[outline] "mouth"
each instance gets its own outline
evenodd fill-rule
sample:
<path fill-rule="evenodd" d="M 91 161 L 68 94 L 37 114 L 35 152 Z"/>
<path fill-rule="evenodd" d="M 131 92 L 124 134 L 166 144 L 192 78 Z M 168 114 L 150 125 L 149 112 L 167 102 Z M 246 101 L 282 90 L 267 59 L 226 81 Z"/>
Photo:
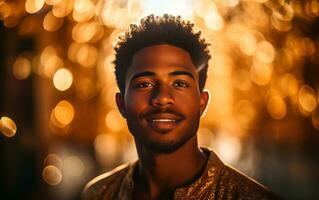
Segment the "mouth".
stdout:
<path fill-rule="evenodd" d="M 181 117 L 177 116 L 173 114 L 167 113 L 162 113 L 160 114 L 154 114 L 147 117 L 146 120 L 149 126 L 150 127 L 156 131 L 161 133 L 165 133 L 169 132 L 178 126 L 178 124 L 184 119 Z"/>

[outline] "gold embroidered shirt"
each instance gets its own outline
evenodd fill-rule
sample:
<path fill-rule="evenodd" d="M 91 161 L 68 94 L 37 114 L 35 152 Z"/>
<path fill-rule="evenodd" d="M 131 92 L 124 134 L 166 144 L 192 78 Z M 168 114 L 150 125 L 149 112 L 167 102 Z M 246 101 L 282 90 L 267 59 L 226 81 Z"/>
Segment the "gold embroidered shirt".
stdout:
<path fill-rule="evenodd" d="M 226 200 L 231 200 L 235 199 L 242 200 L 258 200 L 281 199 L 260 184 L 234 169 L 224 164 L 217 156 L 214 152 L 206 149 L 202 149 L 207 153 L 210 154 L 205 170 L 198 180 L 185 187 L 175 189 L 173 197 L 173 200 L 217 200 L 221 199 Z M 134 187 L 133 175 L 137 165 L 137 161 L 133 163 L 128 163 L 120 166 L 111 171 L 101 175 L 89 182 L 83 192 L 83 200 L 132 200 L 132 195 Z"/>

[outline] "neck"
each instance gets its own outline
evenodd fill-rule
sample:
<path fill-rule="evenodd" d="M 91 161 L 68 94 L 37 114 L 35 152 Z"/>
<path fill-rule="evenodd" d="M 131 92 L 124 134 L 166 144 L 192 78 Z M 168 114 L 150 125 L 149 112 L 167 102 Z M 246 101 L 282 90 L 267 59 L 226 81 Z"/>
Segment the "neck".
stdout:
<path fill-rule="evenodd" d="M 188 184 L 194 181 L 194 179 L 198 177 L 204 168 L 207 158 L 204 152 L 201 151 L 198 147 L 197 137 L 196 135 L 192 138 L 181 147 L 173 152 L 169 153 L 156 153 L 142 148 L 141 145 L 136 145 L 137 147 L 139 158 L 138 170 L 137 175 L 135 180 L 137 189 L 138 187 L 141 193 L 147 194 L 151 199 L 156 199 L 160 198 L 160 194 L 164 194 L 173 193 L 174 189 Z"/>

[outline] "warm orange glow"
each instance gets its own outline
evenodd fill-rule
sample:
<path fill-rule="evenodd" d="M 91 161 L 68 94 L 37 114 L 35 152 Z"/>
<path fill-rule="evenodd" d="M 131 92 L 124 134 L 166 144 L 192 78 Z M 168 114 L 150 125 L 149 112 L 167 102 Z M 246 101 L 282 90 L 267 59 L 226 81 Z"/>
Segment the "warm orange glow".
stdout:
<path fill-rule="evenodd" d="M 37 12 L 42 8 L 44 4 L 44 0 L 26 0 L 25 6 L 26 12 L 30 13 L 32 14 Z"/>
<path fill-rule="evenodd" d="M 206 16 L 205 19 L 205 23 L 208 28 L 215 31 L 219 31 L 219 30 L 223 29 L 224 25 L 224 23 L 223 19 L 219 14 L 212 12 Z"/>
<path fill-rule="evenodd" d="M 119 147 L 117 143 L 117 138 L 112 134 L 100 134 L 98 135 L 97 135 L 94 141 L 94 145 L 95 153 L 96 157 L 100 164 L 107 166 L 109 164 L 113 162 L 117 155 L 117 153 L 119 149 Z"/>
<path fill-rule="evenodd" d="M 257 44 L 257 46 L 256 57 L 259 62 L 266 63 L 270 63 L 274 61 L 275 56 L 275 52 L 274 48 L 270 42 L 266 41 L 262 41 Z"/>
<path fill-rule="evenodd" d="M 64 100 L 63 100 L 59 102 L 54 109 L 53 112 L 55 119 L 61 124 L 63 128 L 64 127 L 72 122 L 72 121 L 74 117 L 74 111 L 75 113 L 73 106 L 68 101 Z"/>
<path fill-rule="evenodd" d="M 62 69 L 57 70 L 53 77 L 53 83 L 56 89 L 61 90 L 59 91 L 64 91 L 70 88 L 73 82 L 73 77 L 71 71 L 65 68 L 60 68 Z"/>
<path fill-rule="evenodd" d="M 60 169 L 62 169 L 63 165 L 63 161 L 62 161 L 61 157 L 56 154 L 52 153 L 48 154 L 44 160 L 44 163 L 43 163 L 45 166 L 50 165 L 52 165 Z"/>
<path fill-rule="evenodd" d="M 72 12 L 73 6 L 73 0 L 62 0 L 60 1 L 56 4 L 53 6 L 52 11 L 54 16 L 59 17 L 64 17 L 68 15 L 68 14 Z"/>
<path fill-rule="evenodd" d="M 286 115 L 287 114 L 285 101 L 280 97 L 278 96 L 272 96 L 268 101 L 267 105 L 267 109 L 271 117 L 278 120 L 283 119 Z"/>
<path fill-rule="evenodd" d="M 8 117 L 4 116 L 2 118 L 1 116 L 0 123 L 0 131 L 4 136 L 8 137 L 12 137 L 16 134 L 17 128 L 17 127 L 14 121 Z"/>
<path fill-rule="evenodd" d="M 11 6 L 6 2 L 2 2 L 4 1 L 0 2 L 0 14 L 1 12 L 0 16 L 0 20 L 3 20 L 10 16 L 12 12 Z"/>
<path fill-rule="evenodd" d="M 250 70 L 250 74 L 251 80 L 256 83 L 256 84 L 261 86 L 266 85 L 270 82 L 272 74 L 272 65 L 267 64 L 255 61 L 253 65 Z"/>
<path fill-rule="evenodd" d="M 317 106 L 317 102 L 315 92 L 311 87 L 307 85 L 303 85 L 299 91 L 299 93 L 298 97 L 299 103 L 302 108 L 303 109 L 307 112 L 312 112 Z"/>
<path fill-rule="evenodd" d="M 81 176 L 84 172 L 85 168 L 83 161 L 79 158 L 75 156 L 70 156 L 66 158 L 65 157 L 64 162 L 63 171 L 65 176 L 77 177 Z"/>
<path fill-rule="evenodd" d="M 48 12 L 43 21 L 43 28 L 48 31 L 53 32 L 57 30 L 62 26 L 64 19 L 65 18 L 59 18 L 55 17 L 51 11 L 49 12 Z"/>
<path fill-rule="evenodd" d="M 86 44 L 82 46 L 81 47 L 77 54 L 77 60 L 80 65 L 84 67 L 94 67 L 97 61 L 98 54 L 97 49 L 92 45 Z"/>
<path fill-rule="evenodd" d="M 241 35 L 241 39 L 239 41 L 239 47 L 242 52 L 247 55 L 251 55 L 250 56 L 255 54 L 256 50 L 257 41 L 253 34 L 249 33 L 250 32 L 246 32 Z"/>
<path fill-rule="evenodd" d="M 118 110 L 114 109 L 109 112 L 108 113 L 106 116 L 105 121 L 108 128 L 115 132 L 119 131 L 125 127 L 125 122 L 123 118 L 120 114 Z"/>
<path fill-rule="evenodd" d="M 249 100 L 243 99 L 245 100 L 241 100 L 236 104 L 235 111 L 235 116 L 241 127 L 241 128 L 245 129 L 249 129 L 252 121 L 253 121 L 256 115 L 256 111 L 254 106 Z"/>
<path fill-rule="evenodd" d="M 45 3 L 49 5 L 55 5 L 59 3 L 59 2 L 63 0 L 45 0 Z"/>
<path fill-rule="evenodd" d="M 252 83 L 251 81 L 249 72 L 245 69 L 237 69 L 234 73 L 233 81 L 234 85 L 234 86 L 240 90 L 244 91 L 248 91 L 252 87 Z"/>
<path fill-rule="evenodd" d="M 75 21 L 80 22 L 84 22 L 90 20 L 94 15 L 95 7 L 92 1 L 90 0 L 75 0 L 74 3 L 73 17 Z"/>
<path fill-rule="evenodd" d="M 37 70 L 40 75 L 46 77 L 51 78 L 57 70 L 59 68 L 63 67 L 64 64 L 62 59 L 57 55 L 57 51 L 55 47 L 51 46 L 47 46 L 42 52 L 40 58 L 40 65 L 38 66 L 38 70 Z"/>
<path fill-rule="evenodd" d="M 50 185 L 55 186 L 61 183 L 62 179 L 62 174 L 60 170 L 60 169 L 55 166 L 51 165 L 49 165 L 45 167 L 42 173 L 42 177 L 46 183 Z"/>
<path fill-rule="evenodd" d="M 16 60 L 13 67 L 13 73 L 14 77 L 20 80 L 22 80 L 28 78 L 31 72 L 31 63 L 28 58 L 21 56 L 16 59 Z"/>

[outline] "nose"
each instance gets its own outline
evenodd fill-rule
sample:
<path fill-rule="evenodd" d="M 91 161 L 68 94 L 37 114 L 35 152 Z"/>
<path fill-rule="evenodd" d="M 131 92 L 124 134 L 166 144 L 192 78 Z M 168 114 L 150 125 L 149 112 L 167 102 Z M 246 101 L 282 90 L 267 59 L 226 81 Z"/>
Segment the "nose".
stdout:
<path fill-rule="evenodd" d="M 156 107 L 164 107 L 173 104 L 174 101 L 171 89 L 167 86 L 157 86 L 159 87 L 155 90 L 154 91 L 151 101 L 151 104 Z"/>

